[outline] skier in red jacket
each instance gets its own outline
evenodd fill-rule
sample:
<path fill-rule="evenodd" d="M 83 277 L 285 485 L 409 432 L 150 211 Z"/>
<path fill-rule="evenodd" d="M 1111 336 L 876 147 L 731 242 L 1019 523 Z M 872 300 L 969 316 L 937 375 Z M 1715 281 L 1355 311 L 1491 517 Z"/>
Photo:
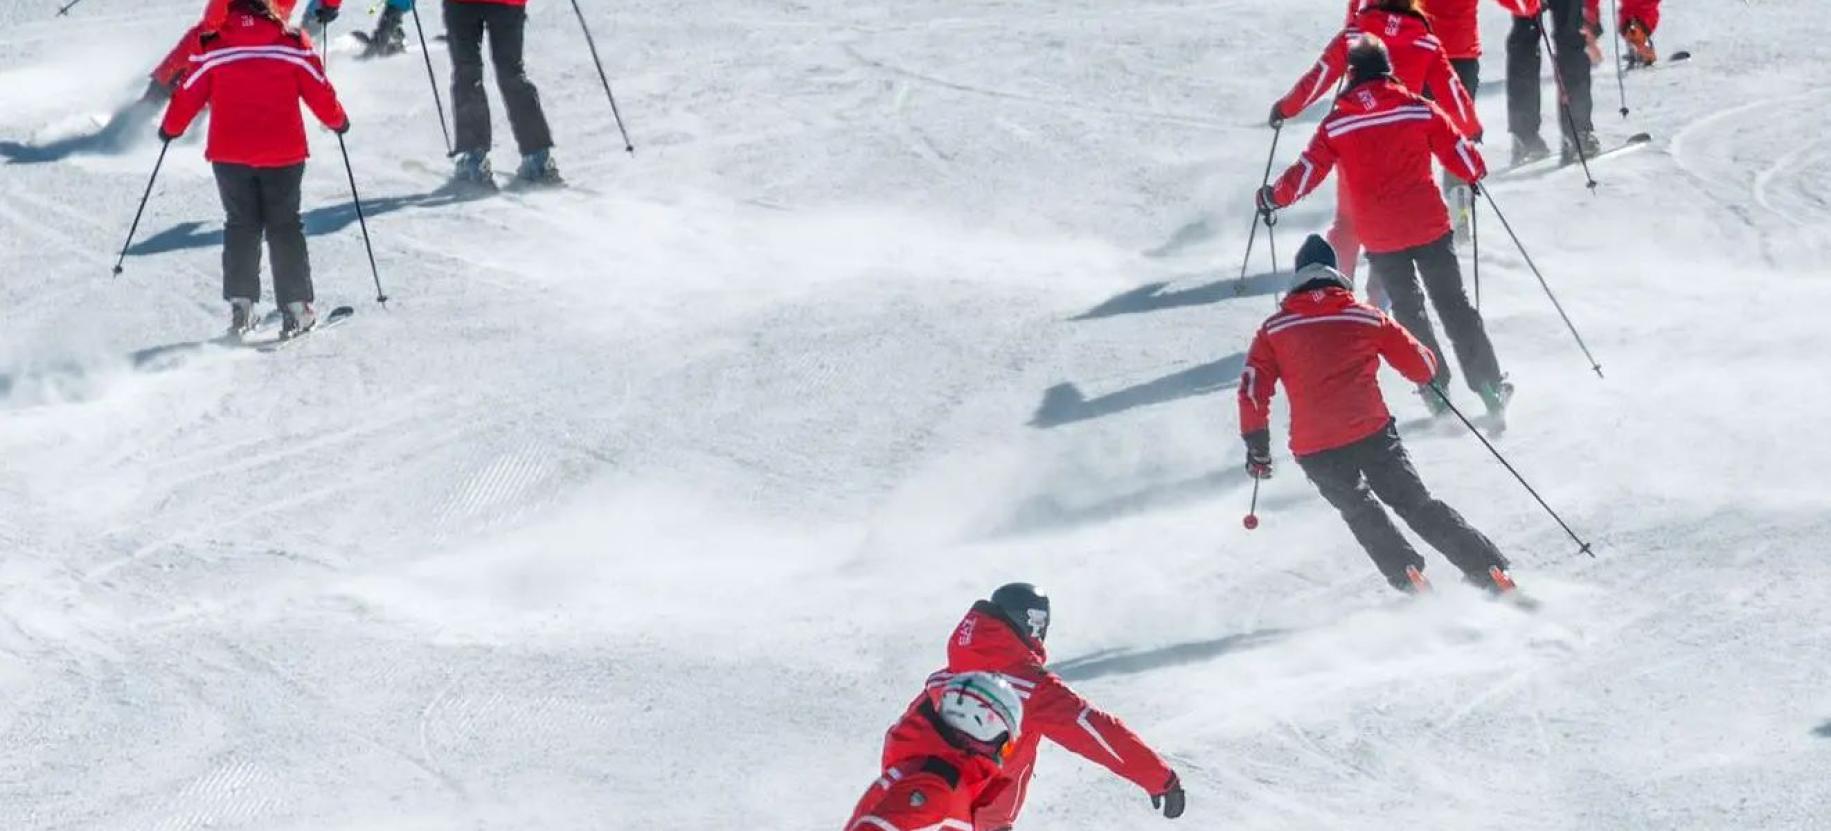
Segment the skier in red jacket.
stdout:
<path fill-rule="evenodd" d="M 1419 10 L 1417 0 L 1355 0 L 1362 3 L 1345 28 L 1330 41 L 1313 67 L 1272 107 L 1269 122 L 1274 128 L 1303 111 L 1330 92 L 1346 71 L 1348 49 L 1364 33 L 1379 35 L 1395 53 L 1392 75 L 1408 88 L 1440 102 L 1459 131 L 1470 137 L 1480 137 L 1482 129 L 1471 94 L 1463 87 L 1425 16 Z M 1353 276 L 1361 249 L 1355 216 L 1348 209 L 1351 202 L 1344 187 L 1337 190 L 1337 215 L 1327 237 L 1342 257 L 1344 273 Z"/>
<path fill-rule="evenodd" d="M 1270 403 L 1281 380 L 1290 398 L 1290 448 L 1301 468 L 1342 517 L 1388 583 L 1404 592 L 1428 590 L 1423 559 L 1392 523 L 1380 501 L 1391 507 L 1421 537 L 1458 567 L 1470 582 L 1501 595 L 1514 589 L 1507 562 L 1493 543 L 1428 491 L 1409 460 L 1376 378 L 1382 358 L 1414 384 L 1429 383 L 1438 359 L 1402 326 L 1377 309 L 1355 301 L 1351 281 L 1334 268 L 1334 253 L 1322 238 L 1312 235 L 1299 250 L 1291 290 L 1277 313 L 1265 321 L 1251 343 L 1238 394 L 1241 433 L 1247 449 L 1247 473 L 1257 479 L 1271 478 Z"/>
<path fill-rule="evenodd" d="M 947 667 L 929 676 L 928 689 L 941 688 L 962 673 L 995 672 L 1009 681 L 1025 701 L 1023 729 L 1003 767 L 1012 784 L 989 799 L 976 815 L 976 827 L 982 831 L 1002 831 L 1013 826 L 1023 806 L 1041 740 L 1045 737 L 1143 788 L 1167 818 L 1180 817 L 1185 807 L 1185 794 L 1176 773 L 1117 718 L 1098 709 L 1067 686 L 1060 677 L 1046 668 L 1045 642 L 1050 620 L 1050 600 L 1029 583 L 1013 583 L 998 588 L 989 599 L 974 603 L 949 640 Z M 912 712 L 928 699 L 925 694 L 912 704 Z M 888 745 L 885 762 L 891 761 Z"/>
<path fill-rule="evenodd" d="M 996 673 L 963 673 L 932 689 L 887 733 L 883 774 L 867 789 L 846 825 L 845 831 L 974 831 L 974 816 L 1013 784 L 1001 769 L 1022 734 L 1023 702 L 1011 684 Z"/>
<path fill-rule="evenodd" d="M 1266 214 L 1289 205 L 1315 189 L 1338 163 L 1349 214 L 1363 220 L 1360 229 L 1373 271 L 1391 297 L 1394 316 L 1429 347 L 1436 358 L 1436 383 L 1446 386 L 1450 376 L 1424 306 L 1427 292 L 1457 353 L 1469 387 L 1480 396 L 1491 415 L 1500 418 L 1513 390 L 1502 374 L 1479 312 L 1472 307 L 1464 290 L 1447 205 L 1432 179 L 1431 156 L 1435 156 L 1449 173 L 1466 182 L 1479 182 L 1487 172 L 1481 155 L 1440 108 L 1416 95 L 1392 78 L 1387 50 L 1378 38 L 1366 34 L 1349 50 L 1350 84 L 1295 165 L 1257 195 L 1257 207 Z M 1434 394 L 1421 389 L 1427 406 L 1439 414 L 1445 406 Z"/>
<path fill-rule="evenodd" d="M 166 143 L 182 135 L 206 104 L 213 110 L 205 156 L 212 164 L 225 212 L 223 298 L 231 304 L 230 335 L 243 335 L 255 325 L 254 306 L 260 298 L 260 252 L 263 236 L 269 246 L 275 297 L 283 316 L 282 338 L 308 331 L 316 322 L 308 251 L 299 211 L 301 182 L 308 150 L 299 103 L 302 99 L 322 123 L 341 134 L 351 126 L 320 61 L 302 34 L 285 26 L 267 0 L 230 0 L 228 16 L 215 36 L 208 39 L 175 92 L 158 133 Z"/>

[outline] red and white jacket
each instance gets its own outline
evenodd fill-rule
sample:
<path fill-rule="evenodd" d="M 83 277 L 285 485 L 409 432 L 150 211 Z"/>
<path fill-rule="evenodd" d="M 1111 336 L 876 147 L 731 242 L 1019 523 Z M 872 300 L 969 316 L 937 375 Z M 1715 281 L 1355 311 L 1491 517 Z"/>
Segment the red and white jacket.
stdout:
<path fill-rule="evenodd" d="M 1269 428 L 1270 405 L 1281 380 L 1290 398 L 1290 450 L 1299 457 L 1353 444 L 1383 429 L 1392 420 L 1376 380 L 1382 358 L 1413 383 L 1424 384 L 1436 375 L 1435 357 L 1401 325 L 1376 308 L 1357 301 L 1348 288 L 1331 286 L 1287 295 L 1279 312 L 1266 320 L 1253 339 L 1238 390 L 1241 434 L 1246 435 Z"/>
<path fill-rule="evenodd" d="M 1623 30 L 1629 20 L 1638 20 L 1645 25 L 1650 35 L 1657 29 L 1660 17 L 1660 0 L 1620 0 L 1618 27 Z"/>
<path fill-rule="evenodd" d="M 940 732 L 932 707 L 915 706 L 887 733 L 883 774 L 864 792 L 844 831 L 974 831 L 974 815 L 1011 785 L 994 760 L 968 753 L 949 744 Z"/>
<path fill-rule="evenodd" d="M 1001 829 L 1014 825 L 1023 805 L 1041 741 L 1044 737 L 1126 778 L 1153 796 L 1165 793 L 1174 774 L 1165 762 L 1117 718 L 1097 708 L 1072 690 L 1059 676 L 1045 668 L 1046 651 L 1042 643 L 1034 642 L 1007 620 L 995 605 L 982 601 L 974 605 L 954 631 L 948 646 L 948 666 L 929 677 L 927 687 L 937 687 L 957 673 L 983 671 L 1001 673 L 1025 702 L 1022 731 L 1012 756 L 1003 763 L 1003 774 L 1012 784 L 996 793 L 974 814 L 977 829 Z M 928 700 L 926 691 L 911 706 L 912 713 Z M 890 745 L 886 744 L 886 767 L 889 763 Z"/>
<path fill-rule="evenodd" d="M 1346 71 L 1348 50 L 1364 34 L 1374 35 L 1385 43 L 1391 57 L 1393 76 L 1411 90 L 1429 95 L 1442 106 L 1460 132 L 1471 137 L 1480 136 L 1482 129 L 1473 99 L 1454 71 L 1443 47 L 1424 18 L 1414 14 L 1379 10 L 1357 12 L 1350 22 L 1325 48 L 1317 62 L 1275 106 L 1283 118 L 1294 117 L 1327 94 Z"/>
<path fill-rule="evenodd" d="M 210 161 L 267 168 L 291 166 L 303 162 L 309 155 L 299 103 L 302 99 L 322 123 L 333 129 L 346 129 L 349 121 L 325 75 L 322 63 L 300 34 L 267 17 L 237 12 L 231 15 L 215 38 L 210 38 L 200 54 L 191 58 L 194 68 L 183 78 L 169 105 L 160 129 L 168 136 L 181 136 L 206 104 L 213 109 L 205 155 Z"/>
<path fill-rule="evenodd" d="M 1488 172 L 1480 153 L 1438 106 L 1412 92 L 1394 79 L 1369 80 L 1346 90 L 1337 100 L 1333 111 L 1323 120 L 1306 150 L 1273 184 L 1272 200 L 1278 208 L 1288 206 L 1317 188 L 1339 163 L 1343 198 L 1367 251 L 1374 253 L 1389 253 L 1432 242 L 1451 232 L 1449 212 L 1432 174 L 1431 157 L 1435 156 L 1451 174 L 1466 182 L 1479 182 Z"/>

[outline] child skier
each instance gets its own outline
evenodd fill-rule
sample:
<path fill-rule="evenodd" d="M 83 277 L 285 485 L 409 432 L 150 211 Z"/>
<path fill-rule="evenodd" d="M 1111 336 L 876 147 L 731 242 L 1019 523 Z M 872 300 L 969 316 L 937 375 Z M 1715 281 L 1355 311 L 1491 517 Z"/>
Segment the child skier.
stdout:
<path fill-rule="evenodd" d="M 1423 304 L 1428 295 L 1456 351 L 1470 388 L 1480 396 L 1492 416 L 1501 417 L 1513 389 L 1504 379 L 1481 317 L 1464 292 L 1448 209 L 1432 177 L 1431 156 L 1462 181 L 1477 182 L 1487 173 L 1481 155 L 1438 105 L 1420 98 L 1391 76 L 1392 65 L 1385 46 L 1377 37 L 1362 35 L 1347 53 L 1350 75 L 1347 87 L 1297 162 L 1274 183 L 1261 189 L 1255 200 L 1260 211 L 1267 214 L 1291 204 L 1318 187 L 1338 163 L 1350 214 L 1363 220 L 1361 229 L 1374 275 L 1391 295 L 1393 314 L 1434 352 L 1438 385 L 1448 384 L 1449 373 Z M 1427 407 L 1439 414 L 1444 404 L 1432 393 L 1421 389 Z"/>
<path fill-rule="evenodd" d="M 1290 397 L 1290 448 L 1306 475 L 1340 514 L 1386 580 L 1398 590 L 1415 593 L 1429 589 L 1422 558 L 1393 525 L 1381 502 L 1391 507 L 1420 536 L 1457 566 L 1469 582 L 1500 595 L 1516 589 L 1505 559 L 1493 543 L 1427 490 L 1411 463 L 1381 394 L 1377 377 L 1381 358 L 1417 385 L 1431 381 L 1437 358 L 1402 326 L 1377 309 L 1354 301 L 1351 282 L 1334 268 L 1334 253 L 1322 238 L 1311 235 L 1299 251 L 1292 286 L 1278 313 L 1266 320 L 1251 343 L 1238 394 L 1241 434 L 1247 448 L 1247 473 L 1258 480 L 1272 477 L 1269 422 L 1271 401 L 1281 381 Z"/>
<path fill-rule="evenodd" d="M 1013 786 L 1001 769 L 1022 735 L 1023 701 L 1011 683 L 994 672 L 963 673 L 931 689 L 887 734 L 882 774 L 859 800 L 845 831 L 974 831 L 976 817 L 988 803 Z"/>
<path fill-rule="evenodd" d="M 215 35 L 204 40 L 201 51 L 175 91 L 158 134 L 166 143 L 182 135 L 206 104 L 212 111 L 205 157 L 212 162 L 225 214 L 223 262 L 223 298 L 231 304 L 230 335 L 242 336 L 255 326 L 254 307 L 260 297 L 260 266 L 262 237 L 269 247 L 275 298 L 283 314 L 282 339 L 308 331 L 316 322 L 309 258 L 299 209 L 301 184 L 308 150 L 299 103 L 302 99 L 323 124 L 342 135 L 351 124 L 306 37 L 288 28 L 270 0 L 229 0 L 225 17 Z"/>

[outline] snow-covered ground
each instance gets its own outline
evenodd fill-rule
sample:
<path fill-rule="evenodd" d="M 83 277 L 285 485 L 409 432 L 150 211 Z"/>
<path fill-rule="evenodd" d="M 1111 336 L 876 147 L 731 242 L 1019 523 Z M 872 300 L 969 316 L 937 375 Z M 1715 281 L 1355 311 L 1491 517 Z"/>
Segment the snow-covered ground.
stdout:
<path fill-rule="evenodd" d="M 1490 214 L 1482 215 L 1484 312 L 1520 393 L 1503 450 L 1597 550 L 1586 559 L 1474 440 L 1449 428 L 1416 432 L 1410 446 L 1427 480 L 1515 558 L 1519 580 L 1548 602 L 1537 616 L 1490 604 L 1439 576 L 1442 597 L 1395 606 L 1342 525 L 1283 455 L 1250 534 L 1231 386 L 1277 277 L 1232 295 L 1270 132 L 1259 121 L 1339 23 L 1340 0 L 586 2 L 638 154 L 625 156 L 569 5 L 533 0 L 530 55 L 574 190 L 456 204 L 435 199 L 442 145 L 418 54 L 379 63 L 330 60 L 356 125 L 348 139 L 391 305 L 377 307 L 333 137 L 316 131 L 306 186 L 320 298 L 359 306 L 354 321 L 281 353 L 157 351 L 218 330 L 219 208 L 199 142 L 173 149 L 122 277 L 108 273 L 156 152 L 150 138 L 126 154 L 0 164 L 0 827 L 11 829 L 836 829 L 874 775 L 881 734 L 942 655 L 947 630 L 971 601 L 1007 579 L 1033 579 L 1055 595 L 1057 667 L 1171 758 L 1190 791 L 1186 828 L 1810 829 L 1831 810 L 1831 507 L 1823 309 L 1831 304 L 1831 107 L 1819 0 L 1669 5 L 1660 42 L 1699 58 L 1630 79 L 1632 119 L 1617 118 L 1612 75 L 1597 77 L 1598 122 L 1606 139 L 1650 130 L 1652 146 L 1599 165 L 1594 195 L 1574 171 L 1492 188 L 1608 373 L 1597 379 Z M 60 20 L 49 2 L 0 4 L 0 139 L 41 144 L 91 128 L 195 16 L 197 0 L 88 0 Z M 1062 751 L 1046 751 L 1023 829 L 1163 828 L 1142 793 Z M 1504 164 L 1504 15 L 1486 3 L 1483 111 Z M 1333 199 L 1322 193 L 1283 217 L 1280 255 L 1327 221 Z M 1394 377 L 1389 396 L 1408 421 L 1420 410 Z M 1307 121 L 1286 128 L 1280 160 L 1300 149 Z M 371 25 L 353 1 L 339 29 Z"/>

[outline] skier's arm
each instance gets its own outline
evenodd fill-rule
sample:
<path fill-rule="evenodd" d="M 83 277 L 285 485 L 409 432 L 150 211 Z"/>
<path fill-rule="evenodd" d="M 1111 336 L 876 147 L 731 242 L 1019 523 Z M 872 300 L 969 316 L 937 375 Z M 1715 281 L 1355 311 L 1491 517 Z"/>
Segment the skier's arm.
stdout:
<path fill-rule="evenodd" d="M 170 140 L 182 135 L 210 99 L 213 83 L 214 73 L 202 72 L 189 77 L 178 83 L 172 95 L 159 130 L 161 137 Z"/>
<path fill-rule="evenodd" d="M 1382 315 L 1382 322 L 1379 334 L 1379 354 L 1396 370 L 1409 381 L 1420 385 L 1430 382 L 1435 376 L 1437 367 L 1434 355 L 1417 340 L 1405 327 L 1388 316 Z"/>
<path fill-rule="evenodd" d="M 1103 766 L 1155 796 L 1164 793 L 1171 785 L 1174 774 L 1164 761 L 1117 718 L 1096 708 L 1072 690 L 1055 674 L 1046 672 L 1026 704 L 1025 725 L 1036 725 L 1045 736 L 1063 747 Z"/>
<path fill-rule="evenodd" d="M 295 66 L 294 72 L 299 94 L 313 113 L 326 127 L 340 133 L 348 129 L 349 119 L 326 75 L 322 64 L 316 55 L 308 57 L 304 66 Z"/>
<path fill-rule="evenodd" d="M 1447 114 L 1434 103 L 1429 103 L 1433 115 L 1428 130 L 1430 149 L 1448 172 L 1465 182 L 1473 183 L 1481 181 L 1487 174 L 1485 160 L 1469 138 L 1456 128 Z"/>
<path fill-rule="evenodd" d="M 1286 119 L 1294 117 L 1321 98 L 1344 72 L 1346 64 L 1347 39 L 1344 32 L 1332 39 L 1312 68 L 1276 103 L 1275 108 L 1279 116 Z"/>
<path fill-rule="evenodd" d="M 1276 206 L 1280 208 L 1288 206 L 1302 198 L 1321 184 L 1327 177 L 1338 157 L 1333 148 L 1328 144 L 1325 129 L 1319 128 L 1309 145 L 1296 162 L 1279 177 L 1273 186 L 1272 196 Z"/>
<path fill-rule="evenodd" d="M 1516 17 L 1537 17 L 1541 10 L 1540 0 L 1498 0 L 1499 4 L 1510 13 Z"/>
<path fill-rule="evenodd" d="M 1279 374 L 1278 363 L 1267 338 L 1262 329 L 1252 341 L 1238 389 L 1240 431 L 1242 436 L 1269 429 L 1271 402 L 1275 395 Z"/>
<path fill-rule="evenodd" d="M 1435 58 L 1428 69 L 1424 84 L 1425 90 L 1444 110 L 1454 125 L 1463 135 L 1478 141 L 1482 137 L 1483 129 L 1472 97 L 1455 72 L 1446 53 L 1439 48 L 1435 52 Z"/>

